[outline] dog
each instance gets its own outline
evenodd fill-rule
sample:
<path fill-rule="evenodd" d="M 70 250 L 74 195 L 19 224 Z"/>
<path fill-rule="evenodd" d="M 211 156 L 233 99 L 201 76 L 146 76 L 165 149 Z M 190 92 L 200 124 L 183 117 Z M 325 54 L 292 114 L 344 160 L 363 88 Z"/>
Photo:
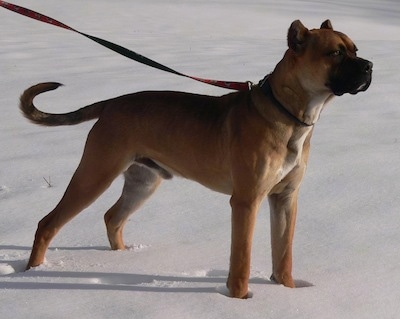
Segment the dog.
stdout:
<path fill-rule="evenodd" d="M 352 94 L 367 90 L 372 80 L 372 63 L 356 55 L 357 48 L 347 35 L 333 30 L 330 20 L 325 20 L 319 29 L 308 29 L 297 19 L 288 30 L 288 48 L 282 59 L 271 73 L 247 92 L 236 92 L 217 97 L 179 92 L 163 91 L 139 92 L 95 103 L 70 113 L 60 114 L 45 113 L 37 109 L 33 103 L 34 96 L 55 89 L 61 84 L 51 82 L 38 84 L 27 89 L 21 96 L 20 107 L 25 116 L 32 122 L 46 126 L 73 125 L 98 118 L 89 133 L 81 161 L 62 198 L 55 208 L 39 222 L 27 268 L 35 267 L 43 263 L 48 246 L 61 227 L 87 207 L 104 192 L 118 175 L 124 174 L 125 182 L 121 196 L 104 216 L 109 242 L 113 250 L 125 250 L 122 232 L 128 217 L 143 204 L 157 188 L 162 180 L 177 175 L 197 182 L 212 190 L 230 195 L 230 204 L 232 212 L 231 255 L 227 286 L 231 297 L 247 298 L 253 233 L 257 212 L 263 199 L 268 196 L 270 208 L 272 259 L 272 280 L 287 287 L 295 287 L 292 275 L 292 242 L 295 226 L 299 186 L 305 173 L 313 128 L 323 108 L 335 95 Z"/>

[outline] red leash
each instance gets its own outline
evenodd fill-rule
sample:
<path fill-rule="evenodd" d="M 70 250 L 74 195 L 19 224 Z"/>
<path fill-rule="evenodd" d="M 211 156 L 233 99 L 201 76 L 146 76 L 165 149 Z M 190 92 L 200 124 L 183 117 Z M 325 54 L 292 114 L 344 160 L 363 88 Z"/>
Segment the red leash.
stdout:
<path fill-rule="evenodd" d="M 248 91 L 251 87 L 251 82 L 244 82 L 224 81 L 205 79 L 192 76 L 181 73 L 130 50 L 109 41 L 83 33 L 50 17 L 26 8 L 0 0 L 0 6 L 19 14 L 26 16 L 33 19 L 75 32 L 88 38 L 91 40 L 96 42 L 128 58 L 152 67 L 171 73 L 198 81 L 204 83 L 228 89 L 240 91 Z"/>

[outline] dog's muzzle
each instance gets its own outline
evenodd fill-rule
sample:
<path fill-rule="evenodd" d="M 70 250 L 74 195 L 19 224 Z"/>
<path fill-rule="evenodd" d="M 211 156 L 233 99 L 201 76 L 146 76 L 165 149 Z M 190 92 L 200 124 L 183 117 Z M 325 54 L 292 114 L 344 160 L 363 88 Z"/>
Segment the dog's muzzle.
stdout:
<path fill-rule="evenodd" d="M 331 89 L 334 94 L 339 96 L 345 94 L 345 93 L 356 94 L 359 92 L 366 91 L 370 85 L 372 80 L 372 73 L 373 63 L 367 60 L 360 58 L 349 58 L 341 64 L 331 78 L 327 86 Z"/>

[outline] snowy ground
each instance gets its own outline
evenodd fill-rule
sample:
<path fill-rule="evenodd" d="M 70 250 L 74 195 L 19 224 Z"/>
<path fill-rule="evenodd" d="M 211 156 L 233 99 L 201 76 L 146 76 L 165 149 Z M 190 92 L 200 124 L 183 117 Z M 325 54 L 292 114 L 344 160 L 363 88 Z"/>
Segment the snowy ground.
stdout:
<path fill-rule="evenodd" d="M 373 82 L 367 93 L 336 98 L 324 112 L 315 130 L 308 171 L 301 190 L 294 251 L 294 275 L 301 289 L 290 289 L 270 283 L 271 261 L 269 243 L 268 208 L 266 204 L 261 209 L 255 234 L 250 287 L 255 296 L 247 301 L 230 299 L 217 292 L 224 286 L 228 268 L 230 240 L 230 215 L 228 197 L 209 191 L 194 183 L 177 178 L 165 183 L 140 212 L 132 217 L 126 229 L 125 238 L 132 248 L 123 252 L 109 252 L 102 217 L 103 213 L 119 196 L 121 180 L 117 181 L 98 201 L 64 228 L 53 242 L 45 264 L 27 272 L 22 271 L 27 261 L 37 223 L 58 202 L 79 160 L 86 135 L 92 122 L 73 127 L 47 128 L 35 126 L 23 119 L 17 108 L 19 94 L 30 85 L 42 81 L 59 81 L 67 86 L 37 98 L 37 105 L 52 112 L 65 112 L 99 100 L 139 90 L 168 89 L 223 95 L 226 91 L 151 69 L 119 56 L 76 34 L 31 20 L 0 8 L 0 102 L 2 114 L 0 120 L 0 318 L 309 318 L 397 318 L 400 310 L 400 234 L 399 230 L 400 184 L 400 98 L 398 73 L 400 62 L 400 6 L 397 0 L 275 1 L 250 0 L 154 1 L 83 1 L 19 0 L 19 4 L 51 16 L 79 30 L 119 43 L 180 71 L 198 76 L 226 80 L 258 80 L 271 71 L 286 49 L 286 31 L 292 21 L 299 18 L 309 27 L 318 27 L 323 20 L 330 18 L 335 28 L 348 34 L 357 44 L 361 56 L 374 62 Z"/>

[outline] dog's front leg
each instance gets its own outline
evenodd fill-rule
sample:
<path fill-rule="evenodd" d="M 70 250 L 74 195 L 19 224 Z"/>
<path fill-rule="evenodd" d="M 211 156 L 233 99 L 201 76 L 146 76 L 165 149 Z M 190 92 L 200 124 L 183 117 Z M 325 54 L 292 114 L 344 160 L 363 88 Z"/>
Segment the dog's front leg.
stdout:
<path fill-rule="evenodd" d="M 248 283 L 250 272 L 250 268 L 251 250 L 253 234 L 259 203 L 252 201 L 244 201 L 232 196 L 230 203 L 232 208 L 232 229 L 231 248 L 230 269 L 227 284 L 231 297 L 240 298 L 247 298 L 248 294 Z"/>
<path fill-rule="evenodd" d="M 297 209 L 297 196 L 298 190 L 286 192 L 269 196 L 270 212 L 271 234 L 272 257 L 273 271 L 271 279 L 278 283 L 291 288 L 295 287 L 292 275 L 292 244 L 295 226 Z"/>

